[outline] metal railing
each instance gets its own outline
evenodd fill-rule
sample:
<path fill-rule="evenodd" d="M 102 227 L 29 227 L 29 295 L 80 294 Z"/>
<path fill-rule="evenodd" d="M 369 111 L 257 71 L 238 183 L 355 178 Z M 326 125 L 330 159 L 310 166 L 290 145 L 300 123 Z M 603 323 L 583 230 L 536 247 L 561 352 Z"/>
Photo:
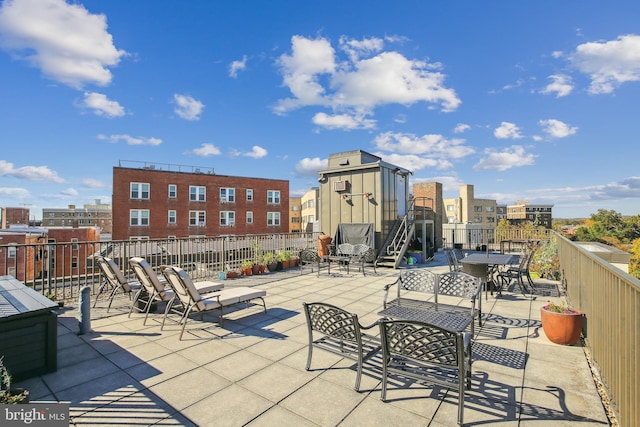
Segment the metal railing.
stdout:
<path fill-rule="evenodd" d="M 282 234 L 204 237 L 177 239 L 153 239 L 137 241 L 112 241 L 20 244 L 0 245 L 0 275 L 11 275 L 35 290 L 59 301 L 77 298 L 82 287 L 90 285 L 93 294 L 98 290 L 101 278 L 98 267 L 94 260 L 96 256 L 103 255 L 113 259 L 126 276 L 132 276 L 128 260 L 136 255 L 146 258 L 153 266 L 166 265 L 177 265 L 188 271 L 192 278 L 202 280 L 215 279 L 221 271 L 238 270 L 244 261 L 261 262 L 265 253 L 279 254 L 286 251 L 295 254 L 306 248 L 317 248 L 318 233 L 293 233 Z"/>
<path fill-rule="evenodd" d="M 456 228 L 449 226 L 443 233 L 443 247 L 453 248 L 454 244 L 462 249 L 475 250 L 483 250 L 487 249 L 493 251 L 501 250 L 500 242 L 504 240 L 549 240 L 552 230 L 541 227 L 535 228 L 480 228 L 466 229 L 461 225 Z"/>
<path fill-rule="evenodd" d="M 640 281 L 558 234 L 554 233 L 557 239 L 559 260 L 569 303 L 584 312 L 586 320 L 585 339 L 617 410 L 616 417 L 622 426 L 640 425 L 640 411 L 637 404 L 640 399 Z"/>

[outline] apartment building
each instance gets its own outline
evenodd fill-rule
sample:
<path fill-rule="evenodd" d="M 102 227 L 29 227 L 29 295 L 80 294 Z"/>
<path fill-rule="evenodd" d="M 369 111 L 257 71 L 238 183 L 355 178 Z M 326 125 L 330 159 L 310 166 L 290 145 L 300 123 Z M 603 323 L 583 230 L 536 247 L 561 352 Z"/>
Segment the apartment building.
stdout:
<path fill-rule="evenodd" d="M 445 223 L 479 224 L 483 228 L 495 228 L 497 224 L 497 205 L 496 200 L 475 198 L 473 185 L 464 184 L 460 186 L 460 196 L 456 198 L 448 198 L 444 199 L 445 211 L 443 214 L 446 219 Z"/>
<path fill-rule="evenodd" d="M 305 232 L 314 232 L 314 225 L 319 219 L 319 202 L 320 192 L 319 187 L 312 187 L 312 189 L 306 192 L 301 198 L 301 204 L 302 230 Z"/>
<path fill-rule="evenodd" d="M 102 234 L 111 234 L 112 230 L 112 206 L 107 204 L 102 204 L 100 200 L 96 199 L 94 204 L 86 204 L 81 208 L 71 205 L 66 208 L 42 208 L 42 226 L 47 227 L 98 227 Z"/>
<path fill-rule="evenodd" d="M 235 235 L 273 233 L 286 233 L 289 229 L 289 181 L 283 180 L 217 175 L 211 170 L 204 172 L 196 167 L 178 165 L 141 163 L 142 167 L 124 167 L 121 161 L 119 166 L 113 168 L 113 228 L 112 235 L 114 240 L 201 236 Z"/>
<path fill-rule="evenodd" d="M 0 209 L 0 229 L 5 229 L 10 228 L 11 225 L 29 225 L 30 219 L 30 210 L 27 208 L 9 207 L 5 207 Z"/>
<path fill-rule="evenodd" d="M 290 197 L 289 202 L 289 233 L 300 233 L 302 230 L 301 200 L 300 197 Z"/>
<path fill-rule="evenodd" d="M 548 229 L 552 229 L 552 209 L 553 205 L 545 204 L 531 204 L 525 200 L 517 201 L 512 205 L 507 205 L 507 218 L 512 225 L 518 226 L 530 222 L 537 226 L 543 226 Z"/>

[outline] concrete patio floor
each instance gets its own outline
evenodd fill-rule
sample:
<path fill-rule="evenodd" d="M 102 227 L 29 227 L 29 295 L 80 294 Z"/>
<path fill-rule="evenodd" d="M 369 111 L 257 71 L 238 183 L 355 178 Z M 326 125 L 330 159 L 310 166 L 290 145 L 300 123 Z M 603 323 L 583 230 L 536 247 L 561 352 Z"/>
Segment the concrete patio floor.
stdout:
<path fill-rule="evenodd" d="M 310 372 L 305 370 L 308 336 L 301 302 L 326 301 L 358 314 L 363 325 L 378 320 L 386 284 L 393 282 L 400 271 L 380 267 L 376 274 L 332 270 L 332 275 L 289 271 L 226 281 L 225 286 L 257 286 L 267 291 L 267 314 L 258 306 L 238 309 L 226 315 L 223 328 L 217 322 L 217 314 L 207 314 L 203 323 L 196 316 L 189 320 L 183 341 L 178 341 L 179 326 L 171 321 L 160 331 L 161 314 L 152 314 L 144 327 L 141 313 L 127 318 L 129 299 L 118 298 L 108 314 L 101 303 L 91 312 L 92 333 L 79 335 L 77 306 L 61 309 L 58 321 L 58 371 L 15 384 L 30 390 L 32 401 L 70 401 L 71 426 L 144 426 L 148 425 L 229 426 L 456 426 L 457 393 L 417 383 L 398 389 L 392 382 L 385 402 L 380 401 L 380 355 L 365 364 L 360 393 L 354 391 L 355 363 L 324 351 L 315 351 Z M 559 300 L 556 283 L 537 279 L 538 291 L 533 300 L 512 289 L 482 302 L 485 322 L 475 333 L 472 389 L 465 396 L 464 425 L 543 426 L 610 425 L 581 345 L 559 346 L 548 341 L 540 325 L 539 309 L 548 299 Z M 431 262 L 417 266 L 442 272 L 449 270 L 441 252 Z"/>

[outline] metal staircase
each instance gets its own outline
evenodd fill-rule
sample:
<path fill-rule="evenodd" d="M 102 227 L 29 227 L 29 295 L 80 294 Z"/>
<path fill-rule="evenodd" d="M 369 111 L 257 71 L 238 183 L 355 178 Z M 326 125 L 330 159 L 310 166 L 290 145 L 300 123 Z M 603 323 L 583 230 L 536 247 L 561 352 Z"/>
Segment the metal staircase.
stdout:
<path fill-rule="evenodd" d="M 415 228 L 415 220 L 414 201 L 411 199 L 409 208 L 407 210 L 408 214 L 398 218 L 394 223 L 392 228 L 386 238 L 383 244 L 376 263 L 377 266 L 384 266 L 394 268 L 398 268 L 402 260 L 402 257 L 407 249 Z"/>

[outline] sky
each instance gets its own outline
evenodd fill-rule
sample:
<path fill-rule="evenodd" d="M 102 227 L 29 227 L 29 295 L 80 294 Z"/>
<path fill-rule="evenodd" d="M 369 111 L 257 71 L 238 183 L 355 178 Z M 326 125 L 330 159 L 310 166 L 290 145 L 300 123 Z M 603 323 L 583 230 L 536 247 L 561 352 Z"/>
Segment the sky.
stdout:
<path fill-rule="evenodd" d="M 554 218 L 588 217 L 603 208 L 627 215 L 640 215 L 640 110 L 640 3 L 636 1 L 422 1 L 366 1 L 52 0 L 0 0 L 0 207 L 29 207 L 32 218 L 41 219 L 43 209 L 111 202 L 113 167 L 141 162 L 202 167 L 223 175 L 289 180 L 291 196 L 300 196 L 317 184 L 318 170 L 326 168 L 329 154 L 360 149 L 413 172 L 410 182 L 442 182 L 444 197 L 458 197 L 460 185 L 474 184 L 475 196 L 508 205 L 524 199 L 534 204 L 552 204 Z"/>

